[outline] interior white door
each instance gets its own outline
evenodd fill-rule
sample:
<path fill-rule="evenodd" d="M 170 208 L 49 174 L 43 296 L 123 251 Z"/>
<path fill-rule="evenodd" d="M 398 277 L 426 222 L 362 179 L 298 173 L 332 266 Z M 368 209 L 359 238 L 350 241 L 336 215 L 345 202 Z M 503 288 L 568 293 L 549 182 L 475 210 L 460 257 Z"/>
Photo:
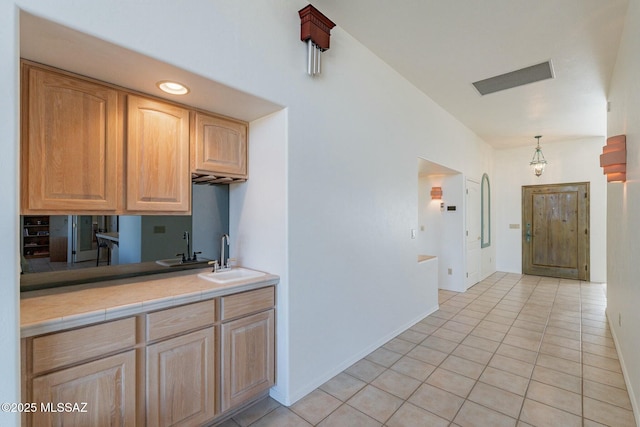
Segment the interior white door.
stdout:
<path fill-rule="evenodd" d="M 481 210 L 480 187 L 480 183 L 470 180 L 466 180 L 466 203 L 465 207 L 466 217 L 466 278 L 465 283 L 467 288 L 474 285 L 479 281 L 481 260 Z"/>
<path fill-rule="evenodd" d="M 73 254 L 73 262 L 78 262 L 91 260 L 95 260 L 97 255 L 97 245 L 95 241 L 93 224 L 94 220 L 94 216 L 84 215 L 79 216 L 74 215 L 72 220 L 74 237 L 73 238 L 74 243 Z"/>

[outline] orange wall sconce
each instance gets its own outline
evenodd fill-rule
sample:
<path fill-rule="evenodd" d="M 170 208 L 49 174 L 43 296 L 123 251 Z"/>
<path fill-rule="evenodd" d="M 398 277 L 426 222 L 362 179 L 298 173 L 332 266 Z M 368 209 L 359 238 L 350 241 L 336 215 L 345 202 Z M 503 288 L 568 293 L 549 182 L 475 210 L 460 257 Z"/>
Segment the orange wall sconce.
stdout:
<path fill-rule="evenodd" d="M 603 148 L 603 154 L 600 155 L 600 165 L 603 169 L 603 173 L 607 176 L 607 182 L 626 182 L 626 135 L 619 135 L 608 138 L 607 139 L 607 144 Z"/>
<path fill-rule="evenodd" d="M 443 192 L 441 187 L 432 187 L 430 194 L 432 200 L 438 200 L 442 199 Z"/>

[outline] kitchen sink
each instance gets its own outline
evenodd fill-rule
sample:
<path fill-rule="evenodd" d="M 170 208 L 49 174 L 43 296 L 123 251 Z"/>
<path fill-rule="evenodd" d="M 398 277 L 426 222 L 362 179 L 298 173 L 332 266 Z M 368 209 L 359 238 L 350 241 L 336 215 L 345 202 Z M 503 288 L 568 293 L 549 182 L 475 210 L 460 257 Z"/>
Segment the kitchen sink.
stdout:
<path fill-rule="evenodd" d="M 215 283 L 224 284 L 236 281 L 244 280 L 248 279 L 262 276 L 266 275 L 266 273 L 239 267 L 234 269 L 215 272 L 203 273 L 197 274 L 200 278 L 211 281 Z"/>

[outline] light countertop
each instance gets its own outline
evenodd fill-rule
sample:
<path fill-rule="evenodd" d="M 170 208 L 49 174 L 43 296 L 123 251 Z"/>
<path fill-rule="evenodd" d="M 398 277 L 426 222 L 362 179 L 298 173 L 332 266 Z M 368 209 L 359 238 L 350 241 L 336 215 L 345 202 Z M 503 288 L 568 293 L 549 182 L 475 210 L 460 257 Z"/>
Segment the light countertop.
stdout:
<path fill-rule="evenodd" d="M 21 317 L 21 334 L 22 338 L 115 319 L 202 300 L 277 284 L 280 277 L 271 274 L 232 282 L 225 284 L 218 284 L 198 277 L 199 273 L 212 271 L 210 267 L 148 276 L 121 279 L 89 284 L 48 289 L 21 293 L 20 313 Z"/>

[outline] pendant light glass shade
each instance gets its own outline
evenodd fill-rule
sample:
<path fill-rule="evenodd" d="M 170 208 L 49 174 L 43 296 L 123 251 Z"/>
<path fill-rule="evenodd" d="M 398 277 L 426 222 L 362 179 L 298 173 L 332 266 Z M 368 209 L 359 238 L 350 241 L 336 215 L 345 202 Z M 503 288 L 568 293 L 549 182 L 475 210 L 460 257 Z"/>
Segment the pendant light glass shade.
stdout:
<path fill-rule="evenodd" d="M 534 153 L 532 160 L 530 164 L 533 169 L 535 175 L 539 177 L 544 171 L 547 162 L 544 156 L 540 147 L 539 140 L 542 136 L 534 136 L 537 140 L 537 146 Z"/>

